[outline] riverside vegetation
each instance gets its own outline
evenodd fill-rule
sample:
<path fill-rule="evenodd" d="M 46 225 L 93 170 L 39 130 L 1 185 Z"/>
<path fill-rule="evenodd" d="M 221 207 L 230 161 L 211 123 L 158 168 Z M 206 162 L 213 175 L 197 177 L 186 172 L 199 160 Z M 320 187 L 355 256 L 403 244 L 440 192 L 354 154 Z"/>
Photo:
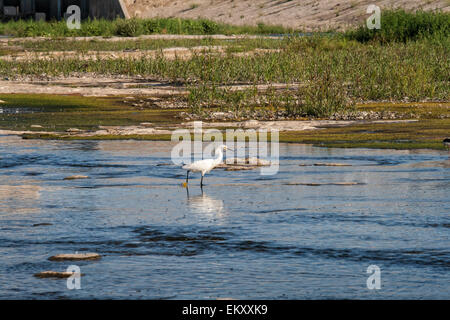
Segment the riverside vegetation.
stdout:
<path fill-rule="evenodd" d="M 7 46 L 0 48 L 0 76 L 7 79 L 64 77 L 83 74 L 112 77 L 125 76 L 161 80 L 185 87 L 189 93 L 180 97 L 187 105 L 189 114 L 200 119 L 210 118 L 212 113 L 232 114 L 231 120 L 244 120 L 263 114 L 275 119 L 341 118 L 346 114 L 357 114 L 364 111 L 393 111 L 402 119 L 409 118 L 420 119 L 415 124 L 358 124 L 363 127 L 330 128 L 316 132 L 309 132 L 282 134 L 282 140 L 315 143 L 325 145 L 412 148 L 419 147 L 442 148 L 440 140 L 450 128 L 448 107 L 450 56 L 450 13 L 411 12 L 398 11 L 383 11 L 381 30 L 372 30 L 362 27 L 342 33 L 331 32 L 302 36 L 280 27 L 233 27 L 200 20 L 159 19 L 147 20 L 89 21 L 75 34 L 66 34 L 58 23 L 48 23 L 16 22 L 0 25 L 0 33 L 9 33 L 19 36 L 37 35 L 53 37 L 45 41 L 10 39 Z M 168 40 L 141 38 L 111 42 L 105 39 L 72 40 L 64 37 L 77 35 L 132 36 L 151 33 L 206 34 L 220 33 L 254 34 L 291 33 L 287 36 L 226 39 L 207 37 L 196 39 L 174 39 Z M 105 51 L 140 51 L 154 50 L 157 54 L 136 58 L 124 57 L 97 59 L 95 55 Z M 163 49 L 171 47 L 191 47 L 205 46 L 204 50 L 187 57 L 177 56 L 171 59 L 164 56 Z M 37 52 L 74 51 L 79 54 L 45 59 L 38 58 Z M 5 60 L 1 58 L 18 54 L 24 50 L 35 53 L 37 58 Z M 154 121 L 139 111 L 143 117 L 136 116 L 135 122 Z M 10 127 L 11 123 L 4 114 L 2 127 Z M 87 29 L 97 27 L 103 31 L 89 33 Z M 175 111 L 153 110 L 154 113 L 171 112 L 171 117 Z M 121 123 L 107 120 L 104 114 L 101 122 Z M 8 97 L 3 95 L 0 99 L 8 101 Z M 127 124 L 131 118 L 127 117 L 123 124 Z M 90 124 L 96 121 L 91 117 Z"/>
<path fill-rule="evenodd" d="M 0 34 L 21 37 L 33 37 L 40 36 L 49 37 L 96 36 L 109 37 L 113 36 L 132 37 L 149 34 L 194 34 L 199 35 L 228 34 L 258 34 L 291 33 L 295 30 L 278 26 L 271 26 L 260 23 L 256 26 L 236 26 L 219 23 L 205 19 L 156 18 L 154 19 L 142 19 L 134 18 L 132 19 L 117 19 L 112 21 L 100 19 L 88 20 L 82 23 L 81 29 L 69 29 L 64 21 L 38 22 L 31 20 L 26 21 L 22 20 L 9 22 L 0 24 Z"/>

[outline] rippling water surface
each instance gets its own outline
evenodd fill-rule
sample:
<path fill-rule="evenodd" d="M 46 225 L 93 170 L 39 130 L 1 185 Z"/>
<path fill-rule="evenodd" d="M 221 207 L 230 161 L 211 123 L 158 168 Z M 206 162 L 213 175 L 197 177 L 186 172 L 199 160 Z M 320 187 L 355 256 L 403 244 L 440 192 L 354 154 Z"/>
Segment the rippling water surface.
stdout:
<path fill-rule="evenodd" d="M 203 195 L 200 190 L 198 175 L 193 175 L 188 193 L 181 185 L 185 172 L 169 163 L 172 144 L 167 142 L 106 141 L 66 142 L 29 141 L 7 136 L 0 139 L 0 298 L 51 299 L 69 298 L 186 299 L 248 298 L 253 299 L 290 299 L 361 298 L 365 299 L 414 298 L 450 299 L 450 253 L 449 154 L 444 152 L 314 148 L 308 145 L 280 144 L 280 172 L 274 176 L 261 176 L 258 170 L 233 172 L 217 170 L 206 176 Z M 71 264 L 78 264 L 83 274 L 80 290 L 68 290 L 65 280 L 37 279 L 33 274 L 47 270 L 64 271 Z M 102 260 L 71 263 L 47 261 L 51 255 L 77 252 L 100 252 Z M 381 268 L 381 290 L 367 290 L 367 267 L 373 264 Z M 335 162 L 351 164 L 345 167 L 298 166 L 319 162 Z M 69 175 L 88 175 L 90 180 L 62 180 Z M 358 182 L 358 185 L 335 185 L 342 182 Z"/>

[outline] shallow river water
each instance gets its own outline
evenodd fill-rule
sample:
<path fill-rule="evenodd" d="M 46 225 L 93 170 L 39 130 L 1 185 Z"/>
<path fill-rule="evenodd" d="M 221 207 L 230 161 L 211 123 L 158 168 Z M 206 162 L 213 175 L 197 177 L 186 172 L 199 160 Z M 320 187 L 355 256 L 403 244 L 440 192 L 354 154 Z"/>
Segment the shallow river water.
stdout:
<path fill-rule="evenodd" d="M 206 176 L 202 195 L 197 174 L 192 175 L 189 191 L 181 187 L 186 172 L 169 163 L 172 144 L 167 142 L 105 141 L 66 142 L 22 140 L 18 137 L 2 136 L 0 144 L 0 299 L 107 299 L 111 298 L 130 299 L 336 299 L 359 298 L 363 299 L 412 298 L 450 299 L 450 201 L 450 160 L 447 152 L 319 148 L 297 144 L 280 144 L 280 172 L 273 176 L 261 176 L 258 171 L 225 171 L 218 168 Z M 47 270 L 64 271 L 71 263 L 79 266 L 83 275 L 80 290 L 67 290 L 66 280 L 34 278 L 33 274 Z M 54 262 L 47 260 L 51 255 L 78 252 L 101 253 L 102 260 L 79 262 Z M 368 265 L 377 265 L 381 271 L 381 290 L 369 290 L 366 285 Z M 320 162 L 336 162 L 352 165 L 343 167 L 299 166 Z M 88 180 L 63 180 L 70 175 L 88 175 Z M 342 182 L 357 182 L 357 185 L 335 185 Z"/>

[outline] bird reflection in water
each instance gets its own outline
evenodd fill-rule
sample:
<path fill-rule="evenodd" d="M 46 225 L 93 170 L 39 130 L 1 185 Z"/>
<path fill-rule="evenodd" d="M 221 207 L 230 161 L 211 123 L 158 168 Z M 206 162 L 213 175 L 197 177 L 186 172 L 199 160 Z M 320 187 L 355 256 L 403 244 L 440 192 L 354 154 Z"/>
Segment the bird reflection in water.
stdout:
<path fill-rule="evenodd" d="M 206 215 L 213 217 L 219 217 L 223 216 L 225 212 L 223 200 L 213 198 L 205 194 L 202 190 L 200 195 L 196 195 L 194 196 L 190 195 L 188 187 L 186 188 L 187 192 L 187 203 L 189 207 L 193 212 Z"/>

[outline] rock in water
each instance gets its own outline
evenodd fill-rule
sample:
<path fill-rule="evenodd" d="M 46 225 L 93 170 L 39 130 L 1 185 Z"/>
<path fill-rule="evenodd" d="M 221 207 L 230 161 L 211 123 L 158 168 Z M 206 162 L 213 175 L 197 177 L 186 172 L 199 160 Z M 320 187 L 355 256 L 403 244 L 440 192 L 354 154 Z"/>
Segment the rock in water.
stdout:
<path fill-rule="evenodd" d="M 314 166 L 338 166 L 336 167 L 341 166 L 351 166 L 350 164 L 340 163 L 314 163 Z"/>
<path fill-rule="evenodd" d="M 65 272 L 49 271 L 45 271 L 36 274 L 33 276 L 40 278 L 68 278 L 74 274 L 75 273 L 69 272 Z M 79 274 L 82 276 L 83 276 L 83 274 Z"/>
<path fill-rule="evenodd" d="M 354 182 L 336 182 L 338 183 L 333 183 L 333 185 L 351 186 L 354 185 L 359 185 L 362 183 Z"/>
<path fill-rule="evenodd" d="M 299 166 L 326 166 L 337 167 L 352 166 L 351 164 L 341 163 L 312 163 L 314 164 L 302 163 L 304 164 L 299 164 Z"/>
<path fill-rule="evenodd" d="M 340 182 L 322 183 L 307 183 L 293 182 L 290 182 L 285 184 L 285 185 L 294 186 L 298 185 L 309 186 L 328 186 L 332 185 L 337 186 L 347 186 L 362 185 L 365 183 L 353 182 Z"/>
<path fill-rule="evenodd" d="M 269 166 L 271 165 L 271 161 L 262 159 L 259 159 L 255 157 L 248 157 L 246 158 L 228 158 L 225 160 L 225 164 L 230 165 L 235 165 L 233 164 L 242 165 L 261 166 Z"/>
<path fill-rule="evenodd" d="M 245 166 L 233 165 L 231 166 L 227 166 L 225 170 L 226 171 L 233 171 L 248 170 L 252 170 L 256 168 L 251 166 Z"/>
<path fill-rule="evenodd" d="M 46 226 L 50 226 L 54 224 L 50 223 L 36 223 L 38 224 L 33 224 L 33 227 Z"/>
<path fill-rule="evenodd" d="M 79 133 L 83 131 L 83 130 L 76 128 L 70 128 L 66 130 L 66 132 L 71 133 Z"/>
<path fill-rule="evenodd" d="M 90 178 L 88 176 L 80 175 L 72 175 L 74 176 L 70 176 L 63 179 L 66 180 L 71 180 L 82 179 L 86 179 Z"/>
<path fill-rule="evenodd" d="M 77 253 L 73 254 L 61 254 L 50 257 L 48 260 L 53 261 L 71 261 L 90 260 L 96 260 L 101 258 L 101 255 L 100 255 L 96 253 Z"/>

